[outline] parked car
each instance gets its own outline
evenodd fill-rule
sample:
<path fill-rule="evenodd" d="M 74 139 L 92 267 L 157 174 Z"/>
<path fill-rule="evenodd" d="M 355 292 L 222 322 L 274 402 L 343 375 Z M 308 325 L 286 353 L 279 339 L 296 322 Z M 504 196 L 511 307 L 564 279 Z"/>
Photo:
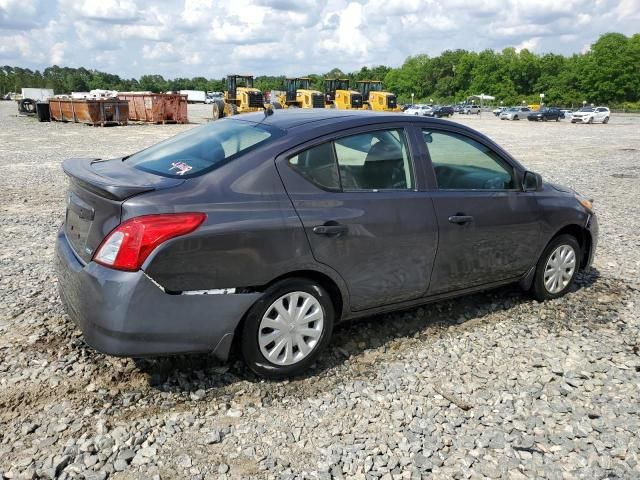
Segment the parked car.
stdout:
<path fill-rule="evenodd" d="M 596 122 L 600 122 L 604 124 L 608 124 L 610 117 L 610 110 L 606 107 L 599 107 L 595 108 L 591 107 L 584 107 L 579 110 L 572 113 L 571 119 L 571 123 L 587 123 L 591 124 Z"/>
<path fill-rule="evenodd" d="M 499 116 L 503 111 L 507 110 L 508 107 L 504 107 L 502 106 L 493 110 L 492 112 L 495 116 Z"/>
<path fill-rule="evenodd" d="M 533 112 L 529 107 L 511 107 L 506 110 L 499 115 L 500 120 L 518 120 L 526 118 Z"/>
<path fill-rule="evenodd" d="M 407 110 L 407 109 L 412 107 L 415 105 L 411 104 L 406 104 L 401 106 L 401 111 L 403 112 Z"/>
<path fill-rule="evenodd" d="M 483 134 L 462 125 L 437 119 L 362 111 L 324 110 L 311 112 L 291 109 L 233 116 L 195 128 L 130 156 L 113 159 L 68 159 L 62 164 L 69 180 L 66 217 L 56 239 L 56 265 L 60 295 L 70 318 L 80 327 L 89 346 L 111 355 L 138 356 L 209 352 L 224 360 L 236 344 L 249 367 L 261 376 L 278 377 L 298 374 L 311 365 L 329 342 L 335 323 L 517 282 L 541 301 L 562 296 L 571 289 L 579 269 L 590 266 L 597 243 L 598 223 L 590 202 L 570 189 L 544 181 Z"/>
<path fill-rule="evenodd" d="M 404 111 L 404 113 L 410 115 L 425 116 L 432 112 L 432 107 L 428 105 L 415 105 L 411 107 Z"/>
<path fill-rule="evenodd" d="M 562 113 L 562 117 L 560 118 L 571 118 L 572 110 L 568 109 L 560 109 L 561 113 Z"/>
<path fill-rule="evenodd" d="M 546 108 L 544 107 L 539 110 L 535 112 L 530 113 L 527 118 L 530 121 L 545 121 L 553 120 L 557 121 L 564 116 L 560 110 L 554 107 Z"/>
<path fill-rule="evenodd" d="M 467 105 L 462 109 L 461 113 L 466 114 L 479 114 L 481 113 L 481 109 L 479 105 Z"/>
<path fill-rule="evenodd" d="M 434 106 L 426 115 L 431 117 L 435 117 L 439 118 L 452 116 L 454 112 L 453 107 L 449 106 Z"/>

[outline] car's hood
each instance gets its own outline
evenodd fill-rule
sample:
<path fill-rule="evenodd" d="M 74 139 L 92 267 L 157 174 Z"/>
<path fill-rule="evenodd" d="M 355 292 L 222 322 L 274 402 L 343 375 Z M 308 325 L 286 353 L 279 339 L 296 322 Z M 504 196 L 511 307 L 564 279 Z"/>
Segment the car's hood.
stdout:
<path fill-rule="evenodd" d="M 570 188 L 563 185 L 558 184 L 546 181 L 545 184 L 557 191 L 560 192 L 573 195 L 577 194 L 578 193 L 574 190 Z"/>

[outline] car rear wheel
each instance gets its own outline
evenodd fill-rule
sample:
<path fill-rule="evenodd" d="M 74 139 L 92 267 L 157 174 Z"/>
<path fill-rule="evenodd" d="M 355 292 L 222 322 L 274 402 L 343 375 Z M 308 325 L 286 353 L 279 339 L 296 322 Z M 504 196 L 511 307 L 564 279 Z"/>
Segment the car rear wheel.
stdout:
<path fill-rule="evenodd" d="M 533 284 L 532 291 L 537 300 L 542 301 L 560 297 L 567 293 L 573 284 L 579 268 L 581 255 L 580 247 L 574 236 L 564 234 L 553 239 L 545 249 L 538 262 L 536 268 L 536 272 Z"/>
<path fill-rule="evenodd" d="M 278 378 L 297 375 L 305 371 L 316 359 L 331 337 L 335 314 L 333 304 L 327 291 L 318 283 L 302 278 L 291 278 L 276 283 L 267 289 L 262 297 L 248 312 L 242 329 L 241 350 L 246 364 L 258 375 L 271 378 Z"/>

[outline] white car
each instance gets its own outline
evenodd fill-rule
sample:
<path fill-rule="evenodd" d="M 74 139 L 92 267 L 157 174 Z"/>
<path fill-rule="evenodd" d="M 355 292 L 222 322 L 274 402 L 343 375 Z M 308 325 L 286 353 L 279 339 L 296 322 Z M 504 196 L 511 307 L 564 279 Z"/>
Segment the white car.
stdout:
<path fill-rule="evenodd" d="M 427 105 L 415 105 L 411 107 L 404 111 L 405 114 L 414 115 L 425 116 L 432 112 L 432 107 Z"/>
<path fill-rule="evenodd" d="M 476 105 L 467 105 L 462 109 L 461 113 L 466 114 L 480 114 L 481 110 L 480 106 Z"/>
<path fill-rule="evenodd" d="M 604 124 L 608 123 L 610 116 L 610 110 L 606 107 L 584 107 L 579 110 L 571 114 L 571 123 L 586 123 L 591 124 L 596 122 L 600 122 Z"/>
<path fill-rule="evenodd" d="M 511 107 L 504 111 L 499 115 L 500 120 L 515 120 L 526 119 L 533 111 L 528 107 Z"/>

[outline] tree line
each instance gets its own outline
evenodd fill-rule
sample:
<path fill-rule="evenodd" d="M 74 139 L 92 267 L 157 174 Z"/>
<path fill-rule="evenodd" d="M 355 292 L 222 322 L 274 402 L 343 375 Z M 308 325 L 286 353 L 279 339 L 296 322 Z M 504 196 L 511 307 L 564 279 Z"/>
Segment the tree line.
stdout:
<path fill-rule="evenodd" d="M 463 50 L 446 50 L 434 58 L 424 54 L 408 57 L 398 69 L 385 66 L 363 67 L 358 71 L 344 73 L 336 68 L 322 75 L 309 74 L 313 88 L 323 90 L 323 78 L 349 78 L 354 86 L 358 80 L 382 80 L 386 90 L 396 93 L 400 102 L 422 102 L 455 103 L 463 101 L 471 95 L 484 94 L 496 97 L 496 101 L 506 105 L 537 102 L 541 93 L 545 94 L 545 104 L 578 105 L 584 102 L 640 109 L 640 33 L 629 37 L 619 33 L 609 33 L 601 36 L 587 52 L 568 56 L 550 53 L 539 55 L 524 49 L 506 48 L 499 52 L 489 49 L 479 52 Z M 24 87 L 52 88 L 56 94 L 95 89 L 109 89 L 121 91 L 150 91 L 157 92 L 190 89 L 213 91 L 224 91 L 225 79 L 208 79 L 204 77 L 165 79 L 162 75 L 144 75 L 137 79 L 125 79 L 117 75 L 88 69 L 53 66 L 40 71 L 4 65 L 0 70 L 0 93 L 17 92 Z M 284 89 L 285 76 L 256 76 L 254 86 L 264 91 Z"/>

